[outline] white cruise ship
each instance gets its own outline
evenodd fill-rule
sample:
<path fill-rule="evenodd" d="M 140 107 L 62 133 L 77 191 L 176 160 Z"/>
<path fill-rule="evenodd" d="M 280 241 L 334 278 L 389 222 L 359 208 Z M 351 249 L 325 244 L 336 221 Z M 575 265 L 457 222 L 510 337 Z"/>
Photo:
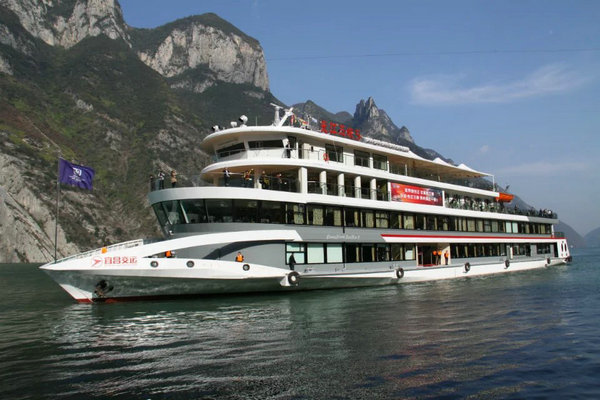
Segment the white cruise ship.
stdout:
<path fill-rule="evenodd" d="M 494 176 L 460 165 L 451 165 L 438 158 L 432 161 L 419 157 L 407 148 L 363 137 L 359 130 L 322 120 L 312 126 L 289 111 L 276 106 L 274 123 L 269 126 L 246 126 L 247 117 L 241 116 L 241 126 L 215 130 L 199 146 L 214 157 L 214 162 L 206 167 L 186 187 L 153 187 L 149 199 L 165 237 L 162 241 L 134 240 L 75 255 L 41 267 L 78 302 L 111 301 L 231 293 L 283 291 L 399 284 L 513 272 L 562 264 L 570 260 L 569 248 L 563 235 L 553 232 L 558 217 L 549 211 L 518 210 L 507 205 L 513 196 L 495 190 Z"/>

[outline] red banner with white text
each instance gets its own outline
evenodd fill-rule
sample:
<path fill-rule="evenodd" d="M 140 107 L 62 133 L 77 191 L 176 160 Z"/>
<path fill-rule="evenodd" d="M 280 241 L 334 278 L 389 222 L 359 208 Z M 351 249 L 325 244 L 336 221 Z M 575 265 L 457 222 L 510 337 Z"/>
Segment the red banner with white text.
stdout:
<path fill-rule="evenodd" d="M 442 191 L 437 189 L 427 188 L 396 183 L 391 183 L 391 187 L 392 201 L 406 202 L 411 203 L 421 204 L 442 206 L 443 204 Z"/>

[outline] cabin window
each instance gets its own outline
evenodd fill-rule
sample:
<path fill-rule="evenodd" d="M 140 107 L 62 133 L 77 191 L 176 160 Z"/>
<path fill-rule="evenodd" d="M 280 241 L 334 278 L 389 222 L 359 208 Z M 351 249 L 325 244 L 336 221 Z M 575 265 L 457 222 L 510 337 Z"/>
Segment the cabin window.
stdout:
<path fill-rule="evenodd" d="M 436 217 L 432 215 L 427 215 L 426 220 L 426 229 L 429 230 L 437 230 L 437 224 Z"/>
<path fill-rule="evenodd" d="M 397 212 L 391 212 L 390 215 L 390 227 L 393 229 L 402 229 L 402 214 Z"/>
<path fill-rule="evenodd" d="M 471 218 L 468 218 L 467 221 L 467 231 L 470 232 L 475 232 L 476 228 L 475 224 L 475 220 Z"/>
<path fill-rule="evenodd" d="M 307 263 L 325 263 L 325 256 L 324 247 L 323 243 L 307 243 Z"/>
<path fill-rule="evenodd" d="M 376 227 L 379 228 L 388 228 L 389 226 L 389 216 L 388 212 L 384 211 L 376 211 L 375 213 L 375 217 Z"/>
<path fill-rule="evenodd" d="M 404 214 L 403 217 L 403 225 L 404 229 L 410 230 L 414 230 L 415 228 L 414 219 L 414 215 L 410 214 Z"/>
<path fill-rule="evenodd" d="M 240 143 L 220 149 L 217 152 L 219 158 L 226 157 L 245 151 L 245 148 L 244 143 Z"/>
<path fill-rule="evenodd" d="M 282 148 L 283 144 L 282 140 L 266 140 L 264 141 L 249 141 L 248 144 L 250 149 L 259 149 L 278 148 Z"/>
<path fill-rule="evenodd" d="M 343 147 L 335 146 L 327 144 L 325 146 L 325 150 L 328 157 L 330 161 L 339 162 L 343 162 Z"/>
<path fill-rule="evenodd" d="M 153 207 L 154 211 L 161 226 L 165 226 L 166 225 L 168 221 L 166 213 L 162 205 L 162 203 L 157 203 L 153 205 Z"/>
<path fill-rule="evenodd" d="M 376 248 L 377 261 L 389 261 L 390 259 L 390 253 L 389 246 L 386 244 L 378 244 L 377 243 Z"/>
<path fill-rule="evenodd" d="M 402 244 L 394 243 L 390 245 L 391 259 L 391 261 L 400 261 L 404 260 L 404 248 Z"/>
<path fill-rule="evenodd" d="M 180 224 L 186 223 L 179 201 L 174 200 L 172 201 L 167 201 L 162 203 L 164 207 L 168 221 L 171 225 Z"/>
<path fill-rule="evenodd" d="M 346 209 L 344 210 L 345 218 L 345 226 L 348 227 L 361 227 L 360 211 L 356 209 Z"/>
<path fill-rule="evenodd" d="M 438 230 L 448 231 L 449 229 L 449 218 L 445 216 L 442 216 L 438 218 Z"/>
<path fill-rule="evenodd" d="M 414 244 L 405 244 L 404 247 L 404 259 L 407 260 L 415 260 L 415 248 Z"/>
<path fill-rule="evenodd" d="M 493 220 L 490 222 L 491 226 L 491 232 L 496 233 L 498 232 L 498 221 L 494 220 Z"/>
<path fill-rule="evenodd" d="M 415 216 L 415 229 L 420 230 L 424 230 L 426 227 L 426 222 L 425 215 L 417 214 Z"/>
<path fill-rule="evenodd" d="M 189 223 L 203 223 L 207 222 L 206 212 L 204 204 L 204 200 L 200 199 L 194 199 L 192 200 L 182 200 L 181 204 L 188 219 Z"/>
<path fill-rule="evenodd" d="M 328 263 L 342 263 L 343 261 L 343 247 L 341 243 L 329 243 L 326 245 L 327 255 L 326 253 Z"/>
<path fill-rule="evenodd" d="M 346 263 L 352 263 L 359 262 L 360 260 L 360 246 L 359 244 L 351 243 L 346 243 L 345 248 L 346 259 Z"/>
<path fill-rule="evenodd" d="M 373 245 L 371 244 L 362 244 L 361 247 L 361 261 L 364 262 L 373 262 L 375 259 L 375 249 Z"/>
<path fill-rule="evenodd" d="M 477 232 L 482 232 L 484 231 L 484 227 L 483 220 L 479 219 L 477 219 L 476 222 L 476 228 Z"/>
<path fill-rule="evenodd" d="M 284 224 L 284 204 L 279 202 L 269 201 L 262 201 L 260 209 L 260 222 L 265 223 L 269 223 Z"/>
<path fill-rule="evenodd" d="M 287 223 L 290 224 L 305 225 L 305 204 L 297 204 L 289 203 L 286 205 L 287 209 Z"/>
<path fill-rule="evenodd" d="M 323 225 L 324 221 L 323 220 L 323 207 L 319 205 L 310 205 L 307 207 L 308 211 L 308 224 L 311 225 L 319 225 L 319 226 Z"/>
<path fill-rule="evenodd" d="M 367 228 L 373 228 L 374 226 L 374 212 L 370 210 L 364 210 L 363 212 L 362 210 L 363 220 L 363 226 Z"/>
<path fill-rule="evenodd" d="M 337 207 L 326 207 L 325 210 L 325 225 L 328 226 L 342 226 L 342 212 L 341 208 Z"/>
<path fill-rule="evenodd" d="M 232 213 L 233 208 L 232 205 L 232 200 L 226 199 L 206 199 L 205 202 L 207 210 L 208 216 L 208 222 L 232 222 L 233 218 Z"/>
<path fill-rule="evenodd" d="M 374 154 L 373 155 L 373 168 L 381 170 L 387 170 L 387 157 L 382 155 Z"/>
<path fill-rule="evenodd" d="M 370 154 L 367 152 L 360 151 L 358 150 L 354 150 L 354 165 L 366 167 L 369 167 L 369 160 Z"/>
<path fill-rule="evenodd" d="M 305 256 L 305 243 L 286 243 L 286 264 L 289 263 L 289 259 L 292 254 L 294 255 L 294 258 L 297 264 L 302 264 L 306 263 Z"/>
<path fill-rule="evenodd" d="M 254 223 L 258 222 L 258 201 L 256 200 L 235 199 L 233 209 L 233 222 Z M 261 221 L 259 222 L 270 222 L 268 221 Z"/>

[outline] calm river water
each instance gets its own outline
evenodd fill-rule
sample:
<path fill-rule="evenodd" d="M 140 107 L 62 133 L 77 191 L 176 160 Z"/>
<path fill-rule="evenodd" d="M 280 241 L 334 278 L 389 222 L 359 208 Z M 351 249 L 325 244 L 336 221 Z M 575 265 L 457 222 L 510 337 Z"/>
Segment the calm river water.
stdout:
<path fill-rule="evenodd" d="M 75 303 L 41 271 L 30 265 L 0 265 L 0 399 L 72 398 L 175 399 L 283 399 L 494 398 L 600 398 L 600 249 L 576 251 L 572 265 L 500 276 L 387 287 L 280 294 L 202 298 L 181 300 L 88 305 Z"/>

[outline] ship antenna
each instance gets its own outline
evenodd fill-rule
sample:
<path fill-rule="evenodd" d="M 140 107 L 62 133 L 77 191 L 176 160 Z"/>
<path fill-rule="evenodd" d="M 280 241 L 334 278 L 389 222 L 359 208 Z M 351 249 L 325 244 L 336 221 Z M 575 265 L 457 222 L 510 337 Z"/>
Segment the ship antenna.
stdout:
<path fill-rule="evenodd" d="M 283 107 L 273 103 L 271 103 L 269 104 L 275 108 L 275 113 L 273 125 L 276 126 L 278 126 L 280 121 L 280 117 L 279 112 L 280 109 L 283 109 Z"/>

